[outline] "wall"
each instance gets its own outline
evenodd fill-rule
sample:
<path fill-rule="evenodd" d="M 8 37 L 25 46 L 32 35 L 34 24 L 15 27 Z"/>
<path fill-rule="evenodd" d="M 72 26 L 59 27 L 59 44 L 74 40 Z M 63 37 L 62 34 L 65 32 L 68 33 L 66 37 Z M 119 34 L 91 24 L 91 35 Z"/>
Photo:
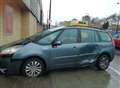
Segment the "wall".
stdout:
<path fill-rule="evenodd" d="M 0 35 L 2 36 L 1 41 L 2 46 L 4 44 L 5 44 L 15 41 L 21 39 L 21 35 L 20 37 L 21 31 L 21 12 L 19 8 L 17 7 L 15 7 L 10 4 L 6 1 L 5 1 L 3 5 L 2 17 L 1 15 L 2 19 L 1 34 Z M 5 31 L 5 29 L 8 25 L 7 23 L 6 25 L 5 19 L 6 15 L 5 17 L 5 11 L 8 9 L 12 9 L 12 23 L 9 23 L 9 25 L 10 25 L 12 29 L 11 28 L 12 32 L 9 33 Z"/>
<path fill-rule="evenodd" d="M 39 23 L 38 25 L 38 19 L 37 21 L 36 16 L 35 18 L 32 12 L 31 14 L 31 11 L 26 7 L 25 6 L 23 2 L 21 1 L 23 0 L 0 0 L 0 46 L 6 44 L 22 39 L 23 39 L 32 35 L 39 31 L 42 31 L 42 27 L 41 27 Z M 8 18 L 6 17 L 6 13 L 8 9 L 8 12 L 11 11 L 9 15 L 9 13 L 7 13 Z M 7 22 L 6 20 L 7 18 Z"/>
<path fill-rule="evenodd" d="M 29 11 L 25 10 L 22 10 L 21 17 L 22 15 L 21 21 L 22 19 L 21 24 L 22 24 L 21 35 L 22 40 L 23 39 L 29 36 L 29 24 L 30 26 L 29 21 L 29 13 L 28 15 Z"/>
<path fill-rule="evenodd" d="M 42 8 L 42 0 L 22 0 L 24 3 L 29 9 L 29 11 L 30 9 L 33 15 L 34 13 L 35 18 L 41 23 L 42 23 L 42 19 L 40 19 L 42 15 L 43 17 Z"/>
<path fill-rule="evenodd" d="M 3 2 L 4 1 L 0 0 L 0 41 L 2 41 L 2 32 L 3 20 L 2 19 L 3 15 L 2 11 L 3 13 Z M 3 45 L 1 43 L 3 42 L 0 42 L 0 45 Z"/>
<path fill-rule="evenodd" d="M 38 23 L 37 24 L 37 32 L 42 32 L 43 30 L 43 26 Z"/>
<path fill-rule="evenodd" d="M 21 37 L 24 38 L 31 36 L 38 32 L 38 24 L 36 18 L 32 15 L 33 14 L 28 11 L 24 11 L 26 12 L 22 11 L 22 26 L 21 33 Z M 42 28 L 41 29 L 42 31 Z"/>
<path fill-rule="evenodd" d="M 30 13 L 29 14 L 29 25 L 30 23 L 29 28 L 29 32 L 30 36 L 36 33 L 37 31 L 37 22 L 34 16 Z"/>

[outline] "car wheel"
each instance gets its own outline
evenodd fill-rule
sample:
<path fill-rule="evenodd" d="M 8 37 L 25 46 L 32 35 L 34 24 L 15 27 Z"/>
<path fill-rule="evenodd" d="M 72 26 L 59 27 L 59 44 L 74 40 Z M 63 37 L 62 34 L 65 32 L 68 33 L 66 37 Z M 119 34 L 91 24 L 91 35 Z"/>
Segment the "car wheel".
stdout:
<path fill-rule="evenodd" d="M 106 55 L 101 55 L 98 59 L 96 65 L 96 67 L 100 70 L 105 70 L 109 67 L 110 61 L 110 57 Z"/>
<path fill-rule="evenodd" d="M 24 75 L 28 77 L 37 77 L 41 75 L 43 73 L 44 69 L 44 65 L 42 61 L 35 57 L 33 57 L 31 58 L 24 63 L 22 69 L 23 76 Z"/>

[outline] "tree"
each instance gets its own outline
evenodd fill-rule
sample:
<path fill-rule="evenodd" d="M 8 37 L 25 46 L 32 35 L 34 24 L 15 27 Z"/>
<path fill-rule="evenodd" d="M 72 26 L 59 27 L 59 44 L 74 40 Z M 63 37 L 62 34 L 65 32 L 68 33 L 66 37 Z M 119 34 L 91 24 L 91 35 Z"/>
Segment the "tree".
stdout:
<path fill-rule="evenodd" d="M 108 29 L 109 25 L 109 22 L 108 21 L 104 23 L 102 27 L 104 29 Z"/>

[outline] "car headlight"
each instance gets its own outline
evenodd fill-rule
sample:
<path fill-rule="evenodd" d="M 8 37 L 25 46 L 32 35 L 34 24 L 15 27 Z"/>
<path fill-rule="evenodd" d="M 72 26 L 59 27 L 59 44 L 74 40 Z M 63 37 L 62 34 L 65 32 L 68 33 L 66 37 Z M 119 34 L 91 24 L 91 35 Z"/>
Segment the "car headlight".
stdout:
<path fill-rule="evenodd" d="M 20 46 L 15 46 L 5 49 L 0 52 L 0 55 L 10 55 L 14 54 L 17 50 L 19 50 L 21 46 L 19 45 Z"/>

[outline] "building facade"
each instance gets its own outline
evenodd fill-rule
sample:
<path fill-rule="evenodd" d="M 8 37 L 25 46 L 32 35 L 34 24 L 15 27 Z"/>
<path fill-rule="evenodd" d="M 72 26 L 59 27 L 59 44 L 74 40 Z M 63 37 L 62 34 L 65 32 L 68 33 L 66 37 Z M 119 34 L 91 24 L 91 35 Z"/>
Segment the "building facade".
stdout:
<path fill-rule="evenodd" d="M 42 4 L 41 0 L 0 0 L 0 46 L 6 44 L 22 39 L 23 39 L 32 35 L 36 33 L 37 32 L 43 31 L 42 30 L 42 19 L 43 17 Z"/>
<path fill-rule="evenodd" d="M 91 17 L 88 15 L 86 15 L 82 17 L 82 21 L 89 25 L 91 22 Z"/>

